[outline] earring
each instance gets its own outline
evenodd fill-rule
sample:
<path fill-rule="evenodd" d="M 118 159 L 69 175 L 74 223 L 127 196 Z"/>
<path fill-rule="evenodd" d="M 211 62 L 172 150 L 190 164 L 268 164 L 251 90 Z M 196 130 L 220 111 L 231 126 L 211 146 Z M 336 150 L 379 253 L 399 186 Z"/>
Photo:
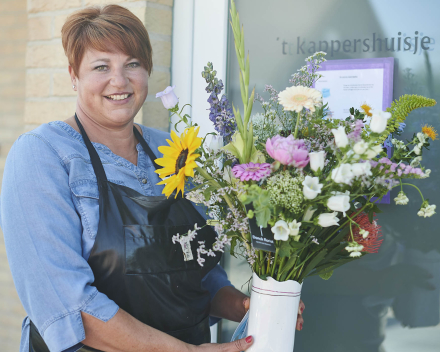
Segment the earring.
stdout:
<path fill-rule="evenodd" d="M 76 87 L 75 85 L 72 86 L 74 90 Z"/>

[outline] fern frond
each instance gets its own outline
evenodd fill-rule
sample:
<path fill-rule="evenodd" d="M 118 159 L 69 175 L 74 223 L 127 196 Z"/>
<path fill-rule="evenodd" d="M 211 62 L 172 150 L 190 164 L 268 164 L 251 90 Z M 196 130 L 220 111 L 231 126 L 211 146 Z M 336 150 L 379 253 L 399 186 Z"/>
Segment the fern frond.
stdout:
<path fill-rule="evenodd" d="M 379 138 L 379 142 L 382 143 L 384 142 L 390 133 L 392 133 L 398 129 L 401 123 L 405 121 L 408 115 L 414 110 L 418 108 L 425 107 L 430 107 L 436 105 L 436 101 L 432 99 L 421 96 L 415 95 L 402 95 L 399 99 L 394 101 L 391 106 L 386 111 L 391 113 L 392 117 L 388 121 L 387 128 Z"/>

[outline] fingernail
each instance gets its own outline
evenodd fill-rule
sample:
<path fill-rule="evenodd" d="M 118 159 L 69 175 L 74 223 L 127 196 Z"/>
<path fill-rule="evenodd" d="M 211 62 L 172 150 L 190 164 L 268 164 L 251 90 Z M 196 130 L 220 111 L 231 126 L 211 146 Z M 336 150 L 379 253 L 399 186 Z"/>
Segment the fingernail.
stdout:
<path fill-rule="evenodd" d="M 302 330 L 303 326 L 302 322 L 300 325 L 300 330 Z"/>
<path fill-rule="evenodd" d="M 249 336 L 245 339 L 246 343 L 251 343 L 252 341 L 252 336 Z"/>
<path fill-rule="evenodd" d="M 302 306 L 301 311 L 301 315 L 303 313 L 304 309 Z"/>

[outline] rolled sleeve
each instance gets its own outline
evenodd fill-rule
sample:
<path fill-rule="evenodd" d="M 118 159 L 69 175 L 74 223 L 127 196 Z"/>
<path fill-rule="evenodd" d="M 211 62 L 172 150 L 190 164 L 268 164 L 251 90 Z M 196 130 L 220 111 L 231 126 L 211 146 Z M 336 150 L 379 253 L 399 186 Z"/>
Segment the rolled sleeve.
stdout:
<path fill-rule="evenodd" d="M 212 301 L 214 297 L 220 289 L 226 286 L 234 286 L 230 282 L 224 269 L 220 265 L 216 265 L 211 271 L 206 274 L 202 281 L 202 287 L 207 290 L 210 294 L 211 300 Z M 210 324 L 211 326 L 221 320 L 220 318 L 210 316 Z"/>
<path fill-rule="evenodd" d="M 21 301 L 28 315 L 39 331 L 51 351 L 58 352 L 73 346 L 85 338 L 85 333 L 81 317 L 81 310 L 103 321 L 108 321 L 116 314 L 118 307 L 114 302 L 91 285 L 94 280 L 93 272 L 82 254 L 82 227 L 80 218 L 72 200 L 67 169 L 59 155 L 48 142 L 38 135 L 29 133 L 20 137 L 11 149 L 6 162 L 1 195 L 1 224 L 4 235 L 8 259 L 16 288 Z"/>

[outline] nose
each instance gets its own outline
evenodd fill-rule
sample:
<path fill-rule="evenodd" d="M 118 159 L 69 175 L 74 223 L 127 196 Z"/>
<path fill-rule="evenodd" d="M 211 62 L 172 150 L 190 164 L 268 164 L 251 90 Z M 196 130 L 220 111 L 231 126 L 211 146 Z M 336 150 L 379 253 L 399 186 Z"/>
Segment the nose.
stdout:
<path fill-rule="evenodd" d="M 113 70 L 113 74 L 111 78 L 111 85 L 118 88 L 122 88 L 126 86 L 128 82 L 128 78 L 125 71 L 123 67 L 119 68 L 117 68 Z"/>

